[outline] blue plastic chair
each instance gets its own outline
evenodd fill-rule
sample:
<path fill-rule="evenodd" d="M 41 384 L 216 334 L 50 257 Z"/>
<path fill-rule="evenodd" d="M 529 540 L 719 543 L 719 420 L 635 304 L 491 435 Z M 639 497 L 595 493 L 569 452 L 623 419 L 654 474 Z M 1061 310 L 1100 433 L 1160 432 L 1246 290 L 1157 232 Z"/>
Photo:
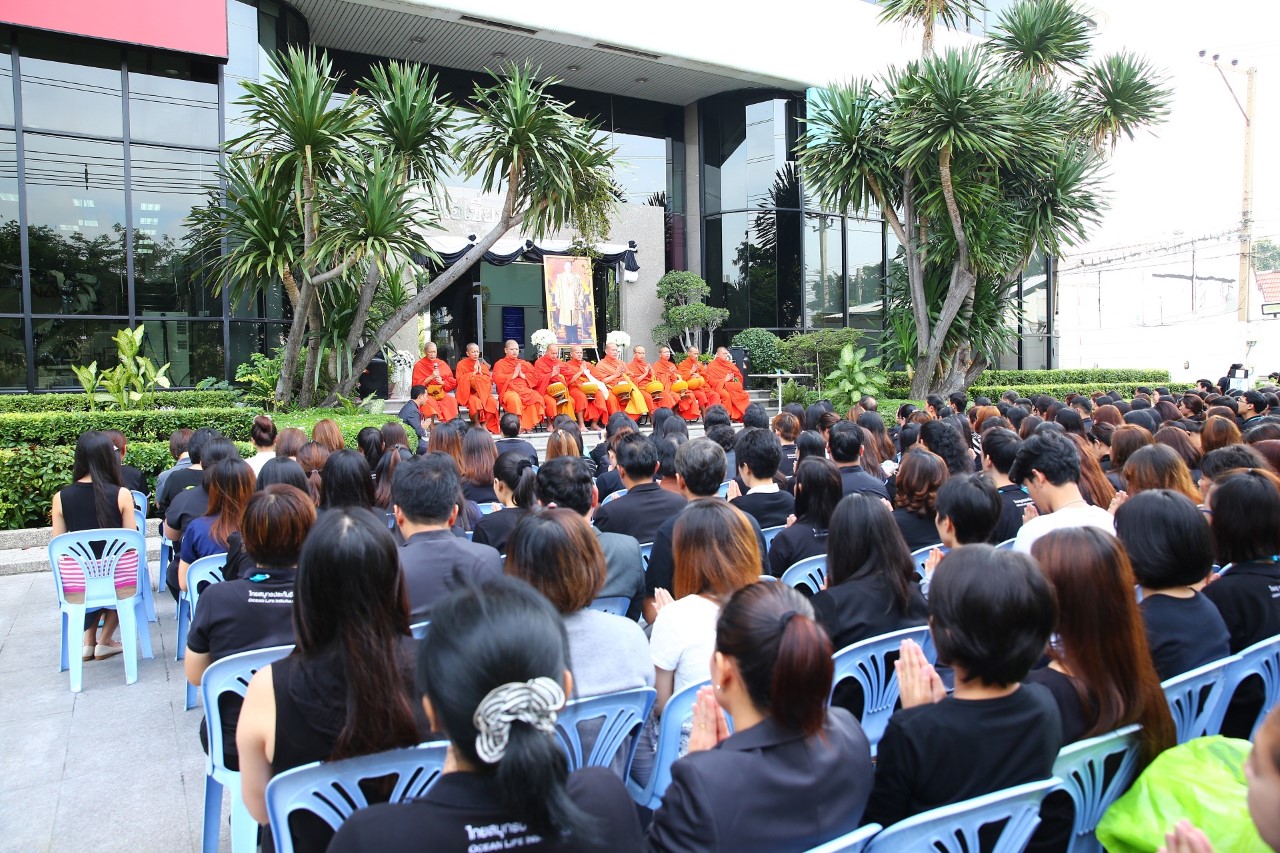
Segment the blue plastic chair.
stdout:
<path fill-rule="evenodd" d="M 316 762 L 287 770 L 273 777 L 265 788 L 265 800 L 276 853 L 293 853 L 294 847 L 288 820 L 294 812 L 305 811 L 317 816 L 336 831 L 356 811 L 370 804 L 361 786 L 362 782 L 394 775 L 396 779 L 387 802 L 396 803 L 421 797 L 441 777 L 449 743 L 442 741 L 331 762 Z"/>
<path fill-rule="evenodd" d="M 1141 726 L 1133 724 L 1107 734 L 1070 744 L 1061 750 L 1054 764 L 1053 773 L 1062 780 L 1062 788 L 1070 795 L 1074 805 L 1073 834 L 1066 853 L 1101 852 L 1102 848 L 1095 835 L 1096 826 L 1110 805 L 1129 788 L 1136 774 Z M 1107 761 L 1120 755 L 1118 766 L 1108 775 Z"/>
<path fill-rule="evenodd" d="M 876 823 L 872 823 L 816 847 L 808 849 L 807 853 L 860 853 L 867 845 L 872 838 L 882 830 L 882 826 Z"/>
<path fill-rule="evenodd" d="M 643 567 L 647 573 L 651 558 L 653 544 L 652 542 L 648 543 L 640 543 L 640 549 Z"/>
<path fill-rule="evenodd" d="M 984 826 L 1005 822 L 990 853 L 1022 853 L 1040 822 L 1039 811 L 1044 796 L 1062 782 L 1057 777 L 1022 785 L 928 811 L 891 825 L 873 837 L 865 849 L 869 853 L 895 853 L 924 850 L 940 853 L 960 853 L 985 850 L 979 839 L 979 830 Z"/>
<path fill-rule="evenodd" d="M 661 804 L 663 795 L 671 781 L 671 766 L 679 757 L 683 727 L 692 717 L 693 709 L 699 689 L 711 683 L 707 681 L 681 689 L 669 698 L 663 710 L 658 727 L 658 742 L 651 775 L 643 787 L 628 775 L 626 782 L 629 791 L 636 802 L 655 811 Z M 729 726 L 732 731 L 732 719 L 728 718 Z"/>
<path fill-rule="evenodd" d="M 418 640 L 425 639 L 430 625 L 430 619 L 422 622 L 411 624 L 410 629 L 413 637 Z"/>
<path fill-rule="evenodd" d="M 1257 643 L 1243 650 L 1233 657 L 1227 671 L 1223 703 L 1229 703 L 1236 690 L 1245 679 L 1253 675 L 1260 676 L 1264 683 L 1264 699 L 1262 708 L 1249 736 L 1253 739 L 1267 714 L 1280 700 L 1280 635 Z"/>
<path fill-rule="evenodd" d="M 926 547 L 915 550 L 911 554 L 912 559 L 921 577 L 925 577 L 925 564 L 931 551 L 935 548 L 941 550 L 944 554 L 950 551 L 941 543 L 937 543 Z"/>
<path fill-rule="evenodd" d="M 557 737 L 566 754 L 570 772 L 585 767 L 610 767 L 619 753 L 625 753 L 625 779 L 629 773 L 637 742 L 634 737 L 646 720 L 656 699 L 656 689 L 645 687 L 571 701 L 558 714 L 556 725 Z M 582 723 L 595 720 L 601 721 L 588 754 L 582 741 Z"/>
<path fill-rule="evenodd" d="M 142 513 L 144 519 L 146 518 L 149 504 L 149 498 L 147 494 L 137 490 L 131 490 L 131 494 L 134 504 L 136 510 Z M 145 528 L 141 527 L 139 529 L 145 532 Z"/>
<path fill-rule="evenodd" d="M 139 568 L 139 594 L 143 597 L 146 621 L 159 623 L 156 608 L 155 593 L 152 586 L 150 567 L 146 554 L 140 555 Z M 142 532 L 145 539 L 146 525 L 146 510 L 137 506 L 137 498 L 141 493 L 134 491 L 130 493 L 135 497 L 135 526 L 138 531 Z"/>
<path fill-rule="evenodd" d="M 473 541 L 474 530 L 466 530 L 464 532 L 465 538 L 469 541 Z"/>
<path fill-rule="evenodd" d="M 781 577 L 780 581 L 794 587 L 805 586 L 815 594 L 823 589 L 826 579 L 826 566 L 827 554 L 805 558 L 797 562 L 787 569 Z"/>
<path fill-rule="evenodd" d="M 997 550 L 1012 550 L 1015 542 L 1016 542 L 1016 537 L 1002 541 L 995 546 Z"/>
<path fill-rule="evenodd" d="M 588 608 L 594 610 L 619 616 L 625 616 L 630 605 L 630 599 L 624 596 L 613 596 L 594 599 L 588 606 Z"/>
<path fill-rule="evenodd" d="M 920 644 L 928 657 L 932 651 L 927 624 L 897 631 L 855 643 L 840 650 L 833 655 L 834 666 L 832 690 L 845 678 L 854 678 L 862 688 L 863 706 L 861 725 L 868 738 L 873 756 L 899 698 L 899 687 L 894 668 L 887 657 L 900 651 L 902 639 L 911 639 Z"/>
<path fill-rule="evenodd" d="M 141 532 L 122 528 L 108 528 L 65 533 L 53 538 L 48 547 L 48 557 L 52 569 L 61 617 L 62 636 L 59 671 L 70 671 L 70 688 L 74 693 L 82 690 L 83 661 L 81 653 L 81 642 L 87 610 L 103 608 L 116 609 L 119 619 L 127 685 L 137 681 L 138 651 L 139 644 L 144 658 L 153 658 L 150 633 L 146 625 L 145 606 L 140 587 L 145 581 L 145 537 Z M 130 552 L 136 552 L 138 561 L 138 579 L 133 596 L 119 598 L 115 584 L 115 575 L 121 559 Z M 59 561 L 65 558 L 74 561 L 83 573 L 85 585 L 83 600 L 79 602 L 67 601 Z M 95 541 L 102 544 L 102 554 L 98 557 L 92 545 Z"/>
<path fill-rule="evenodd" d="M 243 699 L 252 676 L 260 669 L 288 655 L 293 649 L 292 644 L 234 654 L 213 662 L 205 671 L 199 688 L 205 709 L 209 748 L 206 760 L 202 838 L 202 853 L 217 853 L 222 813 L 222 795 L 224 787 L 229 789 L 231 802 L 231 840 L 233 853 L 252 853 L 257 850 L 258 825 L 244 804 L 240 788 L 240 772 L 227 769 L 224 759 L 225 747 L 219 700 L 225 694 L 234 693 Z"/>
<path fill-rule="evenodd" d="M 723 482 L 717 490 L 717 496 L 723 499 L 728 499 L 729 487 L 732 479 Z"/>
<path fill-rule="evenodd" d="M 601 500 L 600 505 L 602 506 L 611 502 L 623 496 L 627 493 L 628 489 L 622 489 L 611 493 Z"/>
<path fill-rule="evenodd" d="M 770 548 L 774 539 L 782 530 L 786 529 L 786 525 L 779 525 L 766 528 L 762 528 L 761 532 L 766 546 L 766 551 Z"/>
<path fill-rule="evenodd" d="M 187 582 L 187 590 L 180 593 L 178 604 L 175 660 L 184 659 L 190 626 L 193 620 L 200 593 L 209 584 L 223 581 L 222 570 L 225 566 L 227 554 L 223 553 L 197 559 L 188 569 Z M 196 705 L 196 688 L 188 683 L 186 687 L 185 709 L 189 710 Z"/>
<path fill-rule="evenodd" d="M 1176 727 L 1178 745 L 1193 739 L 1219 733 L 1230 695 L 1226 688 L 1226 676 L 1230 665 L 1235 661 L 1236 657 L 1228 657 L 1205 665 L 1163 682 L 1162 686 Z"/>
<path fill-rule="evenodd" d="M 479 504 L 478 506 L 482 515 L 487 515 L 502 509 L 502 504 L 495 502 L 488 502 Z"/>

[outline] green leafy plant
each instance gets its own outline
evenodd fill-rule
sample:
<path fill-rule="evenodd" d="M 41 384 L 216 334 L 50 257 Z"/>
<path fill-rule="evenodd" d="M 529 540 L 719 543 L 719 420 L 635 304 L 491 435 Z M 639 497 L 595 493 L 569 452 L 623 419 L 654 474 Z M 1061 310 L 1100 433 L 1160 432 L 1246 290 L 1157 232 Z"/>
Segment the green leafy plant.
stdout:
<path fill-rule="evenodd" d="M 858 401 L 864 395 L 877 395 L 883 384 L 884 375 L 880 368 L 880 357 L 867 358 L 867 348 L 855 348 L 853 344 L 848 344 L 841 351 L 838 359 L 837 368 L 826 376 L 826 394 L 837 411 L 846 410 Z"/>
<path fill-rule="evenodd" d="M 855 328 L 820 329 L 806 333 L 792 335 L 782 341 L 780 346 L 783 357 L 783 367 L 787 372 L 812 374 L 817 388 L 821 394 L 824 371 L 837 364 L 842 350 L 848 345 L 856 345 L 861 338 L 862 332 Z"/>
<path fill-rule="evenodd" d="M 166 363 L 158 368 L 150 358 L 141 354 L 142 345 L 146 332 L 145 325 L 140 325 L 133 329 L 122 329 L 114 337 L 119 362 L 117 366 L 100 374 L 101 386 L 114 401 L 121 412 L 149 407 L 156 388 L 169 388 L 170 382 L 166 374 L 170 365 Z"/>
<path fill-rule="evenodd" d="M 383 412 L 384 406 L 384 401 L 378 398 L 376 394 L 371 395 L 363 400 L 355 400 L 349 399 L 339 394 L 335 394 L 337 402 L 335 408 L 346 415 L 379 414 Z"/>
<path fill-rule="evenodd" d="M 249 360 L 238 365 L 235 376 L 236 381 L 244 384 L 244 397 L 248 404 L 270 410 L 274 407 L 276 390 L 283 362 L 283 356 L 278 352 L 273 356 L 256 353 L 251 354 Z"/>
<path fill-rule="evenodd" d="M 240 396 L 238 391 L 232 384 L 221 378 L 209 376 L 202 379 L 197 382 L 194 388 L 198 391 L 221 391 L 230 393 L 236 397 Z"/>
<path fill-rule="evenodd" d="M 806 408 L 821 399 L 819 393 L 815 390 L 799 385 L 794 379 L 790 379 L 782 386 L 781 405 L 798 404 Z"/>
<path fill-rule="evenodd" d="M 748 363 L 748 373 L 769 373 L 784 367 L 785 361 L 780 347 L 782 342 L 780 338 L 768 330 L 757 328 L 747 328 L 735 335 L 731 341 L 731 346 L 742 346 L 746 351 Z M 749 380 L 754 387 L 771 387 L 773 380 L 764 380 Z"/>
<path fill-rule="evenodd" d="M 686 350 L 691 347 L 697 347 L 705 351 L 704 340 L 709 344 L 712 335 L 729 317 L 729 309 L 715 308 L 704 303 L 710 295 L 710 286 L 696 274 L 685 271 L 672 271 L 667 273 L 658 281 L 657 294 L 663 305 L 661 323 L 652 330 L 653 338 L 659 345 L 676 341 L 676 348 Z"/>
<path fill-rule="evenodd" d="M 82 393 L 40 393 L 42 394 L 0 395 L 0 413 L 13 412 L 53 412 L 60 413 L 97 411 L 90 396 Z M 231 407 L 240 397 L 239 391 L 233 390 L 228 391 L 216 390 L 203 391 L 193 390 L 158 390 L 153 398 L 154 408 L 161 409 L 203 408 L 220 408 Z M 105 395 L 99 394 L 98 404 L 102 402 Z"/>
<path fill-rule="evenodd" d="M 96 360 L 87 366 L 72 366 L 72 370 L 88 399 L 89 411 L 94 411 L 97 390 L 101 381 Z"/>

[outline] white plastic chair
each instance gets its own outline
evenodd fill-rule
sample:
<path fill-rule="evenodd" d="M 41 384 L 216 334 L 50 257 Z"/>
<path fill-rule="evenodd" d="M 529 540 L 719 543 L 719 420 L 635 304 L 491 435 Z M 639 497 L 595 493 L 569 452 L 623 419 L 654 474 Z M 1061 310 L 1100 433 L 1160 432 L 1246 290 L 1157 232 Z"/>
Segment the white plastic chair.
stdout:
<path fill-rule="evenodd" d="M 1280 635 L 1257 643 L 1241 651 L 1231 659 L 1225 678 L 1224 703 L 1229 703 L 1236 690 L 1245 679 L 1255 675 L 1262 678 L 1264 686 L 1264 702 L 1250 734 L 1252 740 L 1267 714 L 1280 700 Z"/>
<path fill-rule="evenodd" d="M 811 848 L 805 853 L 861 853 L 866 847 L 872 838 L 884 828 L 880 824 L 872 823 L 816 847 Z"/>

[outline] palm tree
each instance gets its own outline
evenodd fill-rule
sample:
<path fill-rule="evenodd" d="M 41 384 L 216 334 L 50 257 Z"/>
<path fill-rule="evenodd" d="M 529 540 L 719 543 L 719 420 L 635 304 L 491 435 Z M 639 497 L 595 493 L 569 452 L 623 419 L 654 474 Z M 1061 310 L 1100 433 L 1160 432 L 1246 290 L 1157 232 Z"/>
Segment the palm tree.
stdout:
<path fill-rule="evenodd" d="M 899 22 L 920 24 L 923 30 L 922 51 L 926 55 L 933 51 L 934 27 L 938 21 L 953 29 L 964 25 L 967 19 L 975 16 L 976 12 L 986 8 L 980 0 L 881 0 L 882 11 L 880 16 L 881 22 Z"/>
<path fill-rule="evenodd" d="M 832 209 L 866 212 L 876 204 L 903 247 L 915 352 L 910 365 L 913 397 L 966 386 L 986 365 L 989 353 L 976 346 L 966 330 L 992 327 L 992 317 L 974 317 L 975 310 L 1004 311 L 1009 290 L 1036 250 L 1054 253 L 1083 239 L 1100 214 L 1103 198 L 1098 173 L 1104 153 L 1117 139 L 1164 117 L 1169 95 L 1147 64 L 1127 54 L 1106 57 L 1077 72 L 1089 40 L 1088 21 L 1060 0 L 1025 0 L 1005 11 L 992 37 L 979 45 L 926 55 L 873 81 L 859 80 L 815 92 L 798 152 L 809 191 Z M 902 317 L 889 317 L 895 338 L 908 339 Z"/>

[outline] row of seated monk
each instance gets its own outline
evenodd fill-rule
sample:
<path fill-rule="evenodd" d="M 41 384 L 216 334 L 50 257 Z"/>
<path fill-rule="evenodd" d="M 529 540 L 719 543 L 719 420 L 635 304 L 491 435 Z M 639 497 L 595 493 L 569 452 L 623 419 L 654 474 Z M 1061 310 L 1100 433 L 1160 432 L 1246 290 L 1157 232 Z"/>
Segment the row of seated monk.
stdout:
<path fill-rule="evenodd" d="M 726 347 L 719 348 L 710 364 L 701 362 L 698 348 L 690 347 L 683 361 L 675 363 L 670 346 L 660 346 L 658 361 L 649 363 L 644 346 L 634 346 L 631 361 L 621 360 L 616 343 L 605 343 L 605 356 L 595 363 L 584 360 L 581 345 L 571 345 L 567 359 L 559 359 L 553 350 L 543 349 L 533 363 L 520 358 L 520 343 L 508 339 L 504 356 L 491 366 L 482 358 L 477 343 L 467 344 L 466 355 L 453 366 L 439 358 L 436 343 L 428 343 L 423 356 L 414 366 L 411 383 L 418 392 L 414 399 L 424 425 L 458 418 L 460 406 L 466 408 L 472 420 L 498 435 L 500 410 L 520 416 L 522 432 L 541 428 L 562 413 L 574 417 L 581 428 L 600 428 L 613 412 L 623 411 L 640 423 L 657 407 L 668 407 L 689 422 L 699 420 L 705 408 L 717 404 L 725 405 L 734 421 L 739 421 L 750 402 L 742 375 Z"/>

